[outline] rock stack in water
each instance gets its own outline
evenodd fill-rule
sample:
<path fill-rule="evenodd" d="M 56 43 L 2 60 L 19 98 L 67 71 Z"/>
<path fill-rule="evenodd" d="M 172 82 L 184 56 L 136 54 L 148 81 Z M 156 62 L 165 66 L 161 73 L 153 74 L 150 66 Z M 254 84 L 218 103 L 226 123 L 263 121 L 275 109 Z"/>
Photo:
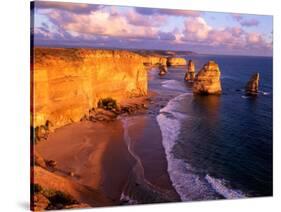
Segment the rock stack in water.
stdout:
<path fill-rule="evenodd" d="M 246 95 L 249 95 L 254 96 L 258 94 L 259 77 L 259 73 L 255 73 L 248 82 L 245 88 Z"/>
<path fill-rule="evenodd" d="M 222 88 L 221 89 L 220 74 L 220 70 L 218 64 L 214 61 L 211 60 L 206 64 L 203 67 L 197 74 L 195 77 L 193 85 L 193 93 L 203 95 L 218 94 L 216 95 L 221 94 Z"/>
<path fill-rule="evenodd" d="M 185 75 L 185 80 L 188 81 L 193 81 L 195 77 L 195 65 L 192 60 L 189 60 L 188 63 L 187 71 Z"/>
<path fill-rule="evenodd" d="M 159 76 L 162 76 L 166 74 L 167 72 L 167 67 L 164 65 L 159 65 Z"/>

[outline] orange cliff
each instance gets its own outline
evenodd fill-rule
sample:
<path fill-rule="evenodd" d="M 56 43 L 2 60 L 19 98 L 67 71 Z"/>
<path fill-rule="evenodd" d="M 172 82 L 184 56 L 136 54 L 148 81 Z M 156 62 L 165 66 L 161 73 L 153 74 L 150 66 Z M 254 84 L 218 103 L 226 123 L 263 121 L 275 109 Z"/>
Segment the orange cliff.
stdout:
<path fill-rule="evenodd" d="M 33 127 L 45 125 L 47 121 L 52 123 L 55 128 L 62 126 L 69 123 L 79 121 L 83 115 L 88 113 L 89 109 L 97 107 L 97 104 L 100 99 L 110 97 L 119 101 L 132 97 L 147 95 L 147 71 L 144 65 L 146 59 L 140 55 L 132 52 L 119 50 L 102 50 L 80 49 L 54 48 L 34 48 L 34 60 L 32 70 L 32 95 L 33 101 L 32 103 Z"/>

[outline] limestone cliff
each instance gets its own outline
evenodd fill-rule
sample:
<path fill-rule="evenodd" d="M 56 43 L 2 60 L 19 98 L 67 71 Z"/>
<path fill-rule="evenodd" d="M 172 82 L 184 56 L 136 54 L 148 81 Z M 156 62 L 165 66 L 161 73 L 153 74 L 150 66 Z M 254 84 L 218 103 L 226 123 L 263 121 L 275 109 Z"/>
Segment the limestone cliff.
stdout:
<path fill-rule="evenodd" d="M 211 94 L 221 94 L 222 88 L 221 89 L 220 74 L 220 70 L 218 64 L 214 61 L 209 61 L 208 63 L 204 65 L 202 69 L 199 71 L 195 77 L 193 87 L 193 93 L 196 94 L 206 95 Z"/>
<path fill-rule="evenodd" d="M 258 94 L 259 78 L 259 73 L 255 73 L 248 82 L 245 88 L 245 91 L 247 95 L 256 95 Z"/>
<path fill-rule="evenodd" d="M 145 64 L 148 65 L 166 65 L 167 63 L 167 59 L 166 57 L 158 56 L 154 56 L 150 55 L 152 56 L 146 56 L 145 59 Z"/>
<path fill-rule="evenodd" d="M 34 53 L 34 60 L 31 71 L 32 95 L 33 101 L 31 107 L 33 118 L 33 127 L 45 124 L 48 119 L 56 128 L 71 122 L 79 121 L 84 114 L 88 112 L 91 108 L 96 107 L 99 99 L 110 97 L 118 101 L 135 96 L 142 96 L 147 94 L 147 71 L 144 65 L 144 57 L 132 52 L 117 50 L 102 50 L 80 49 L 54 48 L 35 48 Z"/>
<path fill-rule="evenodd" d="M 167 66 L 182 66 L 186 65 L 186 60 L 184 58 L 170 57 L 168 58 L 167 59 Z"/>
<path fill-rule="evenodd" d="M 195 77 L 195 65 L 192 60 L 189 60 L 188 63 L 187 71 L 185 76 L 185 80 L 188 81 L 193 81 Z"/>

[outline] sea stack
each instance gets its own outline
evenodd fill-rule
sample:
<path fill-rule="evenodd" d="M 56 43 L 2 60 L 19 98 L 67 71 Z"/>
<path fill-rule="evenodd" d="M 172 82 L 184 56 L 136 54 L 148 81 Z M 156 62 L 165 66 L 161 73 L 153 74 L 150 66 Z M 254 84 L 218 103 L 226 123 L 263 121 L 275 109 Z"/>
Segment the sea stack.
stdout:
<path fill-rule="evenodd" d="M 201 70 L 199 71 L 195 77 L 193 87 L 193 92 L 194 94 L 205 95 L 213 95 L 211 94 L 217 95 L 221 94 L 222 91 L 220 77 L 220 70 L 218 64 L 214 61 L 211 60 L 203 66 Z"/>
<path fill-rule="evenodd" d="M 194 82 L 193 81 L 195 77 L 195 65 L 192 60 L 189 60 L 188 63 L 187 71 L 185 75 L 185 80 L 190 82 Z"/>
<path fill-rule="evenodd" d="M 166 74 L 167 72 L 167 67 L 164 65 L 159 65 L 159 76 L 162 76 Z"/>
<path fill-rule="evenodd" d="M 255 73 L 248 82 L 245 88 L 246 95 L 256 96 L 258 93 L 259 77 L 259 73 Z"/>

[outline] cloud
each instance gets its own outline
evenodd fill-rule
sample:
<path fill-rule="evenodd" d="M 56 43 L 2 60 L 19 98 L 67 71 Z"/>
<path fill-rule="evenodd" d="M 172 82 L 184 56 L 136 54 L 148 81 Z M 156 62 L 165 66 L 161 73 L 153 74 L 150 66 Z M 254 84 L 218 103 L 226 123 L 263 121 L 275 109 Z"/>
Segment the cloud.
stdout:
<path fill-rule="evenodd" d="M 116 13 L 112 13 L 100 10 L 100 11 L 91 12 L 90 14 L 79 14 L 71 13 L 64 11 L 57 10 L 53 10 L 46 13 L 49 19 L 54 25 L 63 30 L 73 34 L 103 35 L 112 36 L 122 37 L 127 38 L 139 38 L 156 39 L 158 38 L 157 31 L 156 27 L 150 26 L 151 25 L 145 26 L 145 24 L 138 23 L 138 25 L 132 24 L 128 20 L 126 16 Z M 133 21 L 138 21 L 137 19 Z"/>
<path fill-rule="evenodd" d="M 185 10 L 173 9 L 162 9 L 146 8 L 136 7 L 135 10 L 138 13 L 144 15 L 160 15 L 177 16 L 184 16 L 195 17 L 199 17 L 202 12 L 198 11 Z"/>
<path fill-rule="evenodd" d="M 232 18 L 238 22 L 242 26 L 248 27 L 257 26 L 259 25 L 259 21 L 253 18 L 251 19 L 244 19 L 246 18 L 239 14 L 232 14 Z"/>
<path fill-rule="evenodd" d="M 172 41 L 176 40 L 176 36 L 171 32 L 159 32 L 158 35 L 159 35 L 159 39 L 162 40 Z"/>
<path fill-rule="evenodd" d="M 202 12 L 197 11 L 185 10 L 168 9 L 158 9 L 158 13 L 161 14 L 165 15 L 182 16 L 194 17 L 198 17 L 200 16 Z"/>
<path fill-rule="evenodd" d="M 184 23 L 184 25 L 185 27 L 183 32 L 184 34 L 183 40 L 190 41 L 192 40 L 201 41 L 207 38 L 208 36 L 209 31 L 212 29 L 206 22 L 202 17 L 193 17 L 191 18 L 187 18 Z"/>
<path fill-rule="evenodd" d="M 255 19 L 247 19 L 249 20 L 244 20 L 239 23 L 243 26 L 249 27 L 254 26 L 258 26 L 259 25 L 259 21 Z"/>
<path fill-rule="evenodd" d="M 239 22 L 240 21 L 243 19 L 242 15 L 238 14 L 232 14 L 232 18 L 237 21 Z"/>
<path fill-rule="evenodd" d="M 264 50 L 266 49 L 269 50 L 272 48 L 272 45 L 266 41 L 260 33 L 254 32 L 248 32 L 244 31 L 241 27 L 228 27 L 220 29 L 209 26 L 207 22 L 201 17 L 190 17 L 185 20 L 185 27 L 182 33 L 181 39 L 183 42 L 199 46 L 204 46 L 207 48 L 224 48 L 230 50 L 240 50 L 238 51 L 245 50 L 243 51 L 255 49 Z M 242 18 L 235 17 L 239 20 Z"/>
<path fill-rule="evenodd" d="M 248 36 L 246 38 L 249 44 L 257 44 L 263 42 L 263 38 L 262 37 L 259 33 L 253 32 L 250 33 L 246 35 Z"/>
<path fill-rule="evenodd" d="M 138 26 L 161 26 L 167 19 L 165 16 L 161 15 L 148 16 L 137 13 L 133 10 L 130 10 L 129 12 L 125 14 L 125 16 L 129 24 L 135 25 Z"/>
<path fill-rule="evenodd" d="M 88 14 L 101 8 L 103 7 L 101 5 L 97 5 L 78 3 L 72 3 L 60 2 L 42 1 L 36 1 L 35 3 L 34 1 L 35 8 L 40 9 L 57 9 L 75 13 L 80 14 Z"/>
<path fill-rule="evenodd" d="M 34 29 L 34 38 L 37 43 L 50 43 L 58 45 L 62 43 L 66 45 L 81 46 L 124 48 L 131 47 L 136 48 L 185 49 L 204 52 L 206 49 L 210 51 L 214 50 L 220 52 L 226 51 L 241 52 L 272 52 L 272 42 L 263 35 L 257 32 L 247 32 L 243 26 L 252 26 L 260 24 L 254 19 L 247 19 L 243 16 L 239 14 L 232 14 L 233 19 L 239 22 L 240 26 L 236 27 L 224 27 L 218 28 L 212 26 L 197 11 L 178 10 L 139 8 L 133 8 L 119 9 L 118 7 L 108 6 L 98 9 L 96 5 L 48 2 L 49 4 L 43 4 L 35 8 L 39 9 L 35 14 L 44 15 L 47 19 Z M 173 19 L 168 16 L 181 16 L 181 23 L 172 23 Z"/>

